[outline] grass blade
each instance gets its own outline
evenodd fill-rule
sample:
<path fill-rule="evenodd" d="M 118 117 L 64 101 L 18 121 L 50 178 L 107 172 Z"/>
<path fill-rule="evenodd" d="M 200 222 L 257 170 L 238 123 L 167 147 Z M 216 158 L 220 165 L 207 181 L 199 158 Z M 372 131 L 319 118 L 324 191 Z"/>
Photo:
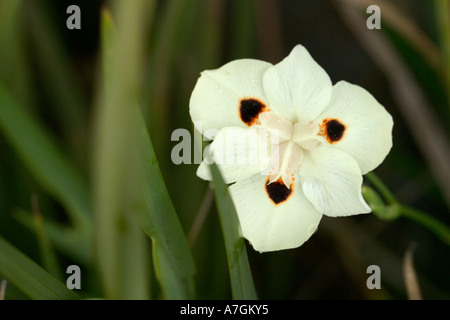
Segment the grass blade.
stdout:
<path fill-rule="evenodd" d="M 450 107 L 450 3 L 446 0 L 435 0 L 435 6 L 436 18 L 438 26 L 438 30 L 440 35 L 440 44 L 441 48 L 442 60 L 443 69 L 445 74 L 447 87 L 447 95 L 449 107 Z"/>
<path fill-rule="evenodd" d="M 50 241 L 57 251 L 63 252 L 66 255 L 71 257 L 76 261 L 84 265 L 91 266 L 93 261 L 92 258 L 92 250 L 90 250 L 92 245 L 90 237 L 86 237 L 85 234 L 75 229 L 68 226 L 46 218 L 42 223 L 43 232 L 48 235 Z M 35 228 L 35 221 L 32 213 L 17 208 L 13 213 L 14 218 L 31 232 L 34 232 Z"/>
<path fill-rule="evenodd" d="M 67 287 L 45 271 L 39 266 L 2 238 L 0 236 L 0 272 L 5 278 L 16 286 L 32 299 L 41 300 L 75 300 L 80 298 L 76 293 L 68 289 Z"/>
<path fill-rule="evenodd" d="M 60 25 L 55 24 L 55 18 L 50 15 L 46 8 L 45 2 L 41 1 L 34 1 L 25 4 L 26 19 L 30 26 L 31 40 L 34 55 L 37 61 L 36 65 L 40 74 L 45 74 L 45 77 L 39 78 L 43 85 L 43 90 L 48 93 L 47 96 L 50 100 L 48 106 L 51 112 L 56 118 L 61 125 L 62 133 L 64 139 L 68 145 L 73 148 L 68 148 L 81 163 L 85 158 L 86 151 L 87 129 L 88 118 L 87 109 L 88 103 L 87 98 L 80 81 L 78 80 L 76 68 L 79 67 L 76 62 L 71 60 L 68 50 L 64 46 L 62 37 L 60 35 Z"/>
<path fill-rule="evenodd" d="M 179 221 L 162 176 L 150 138 L 147 132 L 143 118 L 138 116 L 138 127 L 140 131 L 140 148 L 143 157 L 142 180 L 146 203 L 141 216 L 141 224 L 144 230 L 153 239 L 154 257 L 154 262 L 157 275 L 163 290 L 164 297 L 168 299 L 193 299 L 195 294 L 193 277 L 195 271 L 194 262 L 182 227 Z"/>
<path fill-rule="evenodd" d="M 87 188 L 83 181 L 56 147 L 54 143 L 38 122 L 29 115 L 23 108 L 4 88 L 0 82 L 0 128 L 4 133 L 11 145 L 17 152 L 27 167 L 37 180 L 47 192 L 56 198 L 67 210 L 75 226 L 87 231 L 90 229 L 90 203 Z"/>
<path fill-rule="evenodd" d="M 52 275 L 59 280 L 63 280 L 63 275 L 59 265 L 58 258 L 53 248 L 53 245 L 44 229 L 43 225 L 44 219 L 40 211 L 37 195 L 32 195 L 32 203 L 34 222 L 35 231 L 41 259 L 44 269 Z"/>
<path fill-rule="evenodd" d="M 177 52 L 177 44 L 179 40 L 181 28 L 180 23 L 188 8 L 192 0 L 174 0 L 170 1 L 164 1 L 164 10 L 161 14 L 161 22 L 155 24 L 156 30 L 154 38 L 154 43 L 148 64 L 147 77 L 148 89 L 144 92 L 143 101 L 143 110 L 145 119 L 149 119 L 150 123 L 150 134 L 153 138 L 153 142 L 156 150 L 164 150 L 166 143 L 165 137 L 169 132 L 168 124 L 169 122 L 169 108 L 167 96 L 170 88 L 170 81 L 173 76 L 171 69 L 174 53 Z M 157 135 L 154 133 L 163 133 Z"/>
<path fill-rule="evenodd" d="M 101 274 L 104 293 L 107 299 L 148 299 L 150 295 L 148 260 L 150 252 L 145 244 L 147 240 L 139 225 L 132 202 L 136 193 L 140 193 L 135 184 L 137 151 L 134 136 L 134 106 L 140 86 L 140 72 L 143 55 L 143 45 L 147 30 L 147 14 L 153 11 L 153 2 L 138 0 L 131 6 L 121 1 L 112 1 L 117 17 L 117 29 L 114 29 L 113 18 L 105 8 L 102 13 L 103 82 L 100 87 L 101 96 L 98 111 L 96 145 L 94 162 L 95 184 L 95 204 L 97 259 Z"/>
<path fill-rule="evenodd" d="M 249 263 L 245 246 L 244 238 L 241 236 L 240 226 L 236 211 L 230 195 L 217 166 L 213 164 L 210 167 L 214 184 L 215 197 L 223 232 L 228 261 L 233 299 L 239 300 L 244 299 L 257 299 L 257 294 L 254 285 Z"/>
<path fill-rule="evenodd" d="M 26 36 L 23 30 L 26 24 L 23 20 L 23 0 L 17 1 L 0 1 L 0 46 L 2 49 L 0 53 L 0 78 L 3 79 L 10 90 L 15 93 L 20 93 L 20 102 L 32 109 L 34 108 L 34 101 L 32 85 L 32 80 L 30 64 L 26 54 L 27 53 L 25 40 Z"/>
<path fill-rule="evenodd" d="M 129 138 L 130 143 L 125 144 L 128 150 L 125 154 L 129 162 L 135 163 L 132 154 L 137 156 L 139 171 L 134 170 L 135 166 L 127 173 L 129 186 L 128 190 L 133 189 L 127 196 L 134 212 L 138 214 L 140 224 L 145 233 L 152 238 L 155 270 L 158 279 L 162 288 L 164 297 L 170 299 L 193 299 L 195 290 L 193 281 L 194 263 L 181 226 L 163 180 L 156 158 L 151 140 L 137 104 L 128 101 L 128 106 L 125 110 L 126 114 L 116 118 L 118 124 L 111 127 L 112 131 L 108 137 L 108 141 L 114 141 L 114 147 L 123 153 L 123 149 L 117 148 L 117 142 L 124 137 L 110 137 L 118 132 L 123 132 L 119 124 L 128 119 L 129 125 L 125 132 L 132 135 Z M 116 75 L 110 65 L 125 65 L 128 71 L 131 63 L 111 63 L 114 59 L 114 42 L 119 40 L 119 28 L 115 29 L 112 19 L 108 12 L 104 10 L 102 24 L 103 51 L 104 57 L 104 75 L 106 86 L 111 85 L 110 81 L 114 81 Z M 110 166 L 112 157 L 110 156 L 105 158 Z M 124 88 L 117 87 L 114 93 Z M 138 141 L 138 145 L 134 145 L 133 141 Z M 122 49 L 130 46 L 121 45 Z M 138 190 L 134 184 L 138 183 Z M 138 97 L 134 97 L 135 102 Z"/>
<path fill-rule="evenodd" d="M 141 85 L 140 77 L 144 52 L 144 45 L 148 30 L 148 15 L 152 16 L 154 1 L 138 0 L 131 5 L 122 1 L 112 1 L 113 16 L 106 8 L 102 11 L 102 38 L 103 78 L 100 87 L 99 106 L 97 116 L 94 167 L 94 181 L 97 258 L 104 293 L 107 299 L 146 299 L 150 298 L 149 285 L 150 269 L 148 265 L 150 249 L 145 245 L 148 240 L 145 236 L 134 213 L 136 209 L 133 204 L 135 197 L 140 197 L 139 183 L 135 179 L 137 175 L 137 144 L 134 133 L 135 128 L 134 115 L 137 110 L 136 103 Z M 112 17 L 117 18 L 117 28 L 115 28 Z"/>

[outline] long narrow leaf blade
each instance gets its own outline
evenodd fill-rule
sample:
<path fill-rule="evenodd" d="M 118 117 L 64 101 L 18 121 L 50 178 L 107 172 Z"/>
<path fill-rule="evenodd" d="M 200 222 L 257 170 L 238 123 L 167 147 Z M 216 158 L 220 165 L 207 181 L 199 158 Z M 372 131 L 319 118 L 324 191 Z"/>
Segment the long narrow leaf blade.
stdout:
<path fill-rule="evenodd" d="M 48 273 L 1 237 L 0 238 L 0 272 L 5 278 L 16 286 L 32 299 L 41 300 L 75 300 L 80 298 L 76 293 L 70 290 L 62 283 Z"/>
<path fill-rule="evenodd" d="M 132 101 L 127 109 L 127 116 L 131 116 L 130 123 L 132 124 L 127 132 L 133 131 L 136 136 L 130 140 L 138 141 L 139 159 L 140 170 L 137 176 L 131 175 L 131 179 L 136 178 L 139 189 L 129 194 L 129 200 L 134 202 L 134 210 L 138 215 L 141 226 L 148 236 L 152 238 L 155 270 L 165 298 L 172 299 L 193 299 L 195 290 L 193 278 L 194 270 L 194 263 L 181 226 L 163 180 L 156 158 L 151 140 L 139 109 Z M 111 65 L 118 65 L 111 63 L 114 53 L 112 44 L 117 40 L 117 30 L 108 12 L 104 10 L 102 18 L 102 33 L 104 76 L 106 83 L 112 75 Z M 128 161 L 134 161 L 129 157 L 135 151 L 127 153 Z M 123 120 L 124 114 L 118 119 Z M 112 127 L 115 131 L 118 127 Z M 109 136 L 113 141 L 117 141 Z M 130 128 L 138 130 L 134 131 Z"/>
<path fill-rule="evenodd" d="M 87 230 L 90 226 L 90 206 L 87 188 L 83 181 L 55 146 L 53 142 L 37 121 L 30 116 L 23 108 L 5 89 L 0 82 L 0 129 L 5 134 L 11 145 L 17 152 L 29 170 L 46 190 L 49 193 L 61 202 L 71 216 L 73 223 L 77 226 L 83 227 Z"/>
<path fill-rule="evenodd" d="M 93 252 L 90 249 L 92 245 L 90 237 L 86 237 L 84 233 L 59 222 L 49 219 L 43 220 L 43 230 L 48 236 L 52 244 L 58 251 L 63 252 L 79 263 L 85 265 L 91 265 Z M 32 213 L 19 209 L 13 210 L 13 217 L 32 233 L 35 229 L 34 219 Z"/>
<path fill-rule="evenodd" d="M 94 167 L 94 202 L 96 225 L 95 235 L 97 250 L 97 261 L 104 293 L 107 299 L 146 299 L 150 298 L 149 273 L 150 250 L 147 246 L 148 240 L 140 226 L 133 202 L 143 196 L 139 188 L 137 159 L 138 159 L 137 143 L 134 134 L 134 113 L 138 111 L 134 103 L 138 98 L 141 85 L 140 77 L 144 45 L 148 30 L 148 15 L 153 11 L 154 1 L 139 0 L 130 5 L 122 1 L 112 1 L 111 6 L 113 15 L 105 8 L 102 12 L 102 34 L 103 80 L 100 85 L 96 127 Z M 117 22 L 116 29 L 113 22 Z"/>
<path fill-rule="evenodd" d="M 185 234 L 178 218 L 164 182 L 153 147 L 152 143 L 146 129 L 145 124 L 142 118 L 139 115 L 137 121 L 140 132 L 139 139 L 141 152 L 143 157 L 142 180 L 146 203 L 141 216 L 141 225 L 145 232 L 152 238 L 154 245 L 155 268 L 166 299 L 193 299 L 195 294 L 194 282 L 193 278 L 195 271 L 194 263 Z"/>
<path fill-rule="evenodd" d="M 228 261 L 233 299 L 239 300 L 244 299 L 257 299 L 257 294 L 254 285 L 246 250 L 244 240 L 241 234 L 239 221 L 237 215 L 233 202 L 222 177 L 216 165 L 210 166 L 214 184 L 214 190 L 216 202 L 222 227 Z"/>

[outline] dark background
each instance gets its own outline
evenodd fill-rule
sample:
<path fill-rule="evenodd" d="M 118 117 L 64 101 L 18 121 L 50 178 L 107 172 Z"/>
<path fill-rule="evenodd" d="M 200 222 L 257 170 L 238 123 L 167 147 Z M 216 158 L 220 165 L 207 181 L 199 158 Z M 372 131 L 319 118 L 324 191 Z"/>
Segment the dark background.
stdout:
<path fill-rule="evenodd" d="M 315 0 L 252 1 L 248 0 L 179 1 L 180 9 L 174 9 L 173 1 L 158 1 L 148 44 L 148 66 L 143 72 L 143 81 L 150 89 L 143 92 L 142 105 L 148 112 L 147 119 L 165 180 L 184 229 L 188 233 L 209 184 L 195 177 L 196 165 L 173 165 L 170 160 L 170 151 L 175 143 L 170 140 L 170 133 L 178 128 L 192 129 L 188 112 L 189 95 L 201 70 L 216 68 L 233 59 L 249 57 L 276 63 L 285 57 L 296 44 L 303 44 L 315 59 L 328 73 L 334 83 L 343 80 L 365 87 L 394 117 L 393 148 L 385 161 L 375 171 L 400 202 L 424 211 L 450 226 L 449 210 L 421 149 L 417 145 L 393 95 L 392 84 L 355 36 L 352 29 L 342 16 L 335 1 Z M 402 257 L 411 243 L 417 243 L 414 261 L 424 299 L 448 299 L 450 295 L 450 249 L 424 227 L 405 218 L 384 222 L 373 214 L 336 219 L 324 217 L 315 235 L 300 248 L 278 252 L 260 254 L 247 247 L 258 294 L 263 299 L 407 299 L 402 270 Z M 99 69 L 99 13 L 104 0 L 66 1 L 38 0 L 39 4 L 25 1 L 23 37 L 31 70 L 27 76 L 35 94 L 34 114 L 42 119 L 58 140 L 62 148 L 89 180 L 89 158 L 96 83 Z M 34 259 L 39 262 L 33 233 L 13 218 L 12 208 L 30 209 L 30 194 L 37 193 L 41 196 L 41 206 L 52 219 L 65 221 L 64 210 L 52 199 L 46 196 L 21 163 L 4 138 L 0 135 L 1 164 L 0 233 Z M 192 248 L 196 264 L 197 296 L 201 299 L 225 299 L 230 297 L 228 272 L 218 217 L 213 206 L 198 237 Z M 52 86 L 45 82 L 46 68 L 39 45 L 48 34 L 36 32 L 36 23 L 32 19 L 44 19 L 61 47 L 52 53 L 65 55 L 75 83 L 83 98 L 75 108 L 74 129 L 76 138 L 71 137 L 61 118 L 66 109 L 52 98 Z M 436 72 L 404 36 L 384 21 L 382 8 L 382 30 L 372 30 L 387 36 L 421 87 L 448 133 L 449 111 L 444 86 Z M 400 13 L 413 21 L 437 47 L 439 42 L 432 1 L 389 1 Z M 79 5 L 82 13 L 82 30 L 66 29 L 67 7 L 73 4 Z M 368 265 L 377 265 L 381 267 L 382 290 L 368 290 L 366 285 Z M 98 293 L 94 271 L 86 281 L 87 295 Z M 175 11 L 176 23 L 168 27 L 169 10 Z M 62 264 L 72 262 L 72 258 L 60 253 Z M 158 57 L 163 64 L 154 67 Z"/>

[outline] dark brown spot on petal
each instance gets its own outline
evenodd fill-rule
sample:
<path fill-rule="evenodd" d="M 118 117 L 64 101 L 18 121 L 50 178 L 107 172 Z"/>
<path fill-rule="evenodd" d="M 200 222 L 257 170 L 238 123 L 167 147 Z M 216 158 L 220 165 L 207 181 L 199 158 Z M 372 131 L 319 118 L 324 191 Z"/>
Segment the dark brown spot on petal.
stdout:
<path fill-rule="evenodd" d="M 335 143 L 339 142 L 343 138 L 346 131 L 347 126 L 340 121 L 341 120 L 335 119 L 324 119 L 321 125 L 320 130 L 318 134 L 326 138 L 328 142 L 332 144 Z"/>
<path fill-rule="evenodd" d="M 266 111 L 267 108 L 265 104 L 259 100 L 254 98 L 244 98 L 246 99 L 241 99 L 239 105 L 239 114 L 241 119 L 247 126 L 251 126 L 255 124 L 257 121 L 260 113 L 264 111 Z"/>
<path fill-rule="evenodd" d="M 265 185 L 266 192 L 269 197 L 275 205 L 277 205 L 286 201 L 287 201 L 292 194 L 294 190 L 293 189 L 294 184 L 292 183 L 290 187 L 288 189 L 281 178 L 276 181 L 272 183 L 269 183 L 269 177 L 266 181 L 266 187 Z"/>

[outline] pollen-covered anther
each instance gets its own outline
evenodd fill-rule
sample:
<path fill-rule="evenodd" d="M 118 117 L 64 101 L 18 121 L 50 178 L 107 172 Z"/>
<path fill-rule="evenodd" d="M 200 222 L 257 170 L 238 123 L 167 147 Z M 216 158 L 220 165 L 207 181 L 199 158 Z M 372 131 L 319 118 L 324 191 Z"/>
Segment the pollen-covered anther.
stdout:
<path fill-rule="evenodd" d="M 289 188 L 287 188 L 283 180 L 281 178 L 271 183 L 269 178 L 266 180 L 265 187 L 266 192 L 268 196 L 275 205 L 278 205 L 287 201 L 292 195 L 294 191 L 294 184 L 292 183 Z"/>
<path fill-rule="evenodd" d="M 256 98 L 242 98 L 239 103 L 239 114 L 240 118 L 246 125 L 250 127 L 254 125 L 254 124 L 258 124 L 258 118 L 260 113 L 266 111 L 268 109 L 265 103 L 260 100 Z"/>
<path fill-rule="evenodd" d="M 339 120 L 335 119 L 328 118 L 323 120 L 319 130 L 318 135 L 322 136 L 327 139 L 327 141 L 331 144 L 337 143 L 338 142 L 342 140 L 344 136 L 347 129 L 347 126 Z"/>

